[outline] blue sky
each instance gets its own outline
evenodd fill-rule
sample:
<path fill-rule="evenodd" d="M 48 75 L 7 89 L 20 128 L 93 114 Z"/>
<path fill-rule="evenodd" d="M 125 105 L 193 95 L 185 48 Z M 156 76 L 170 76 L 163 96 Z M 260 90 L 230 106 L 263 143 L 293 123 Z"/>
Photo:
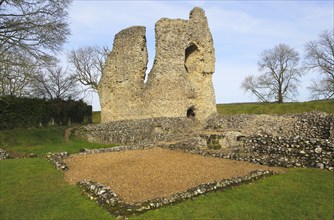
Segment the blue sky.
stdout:
<path fill-rule="evenodd" d="M 190 10 L 197 5 L 205 10 L 211 32 L 213 37 L 216 55 L 216 64 L 213 79 L 217 103 L 228 103 L 257 101 L 256 97 L 242 91 L 240 85 L 243 79 L 250 74 L 259 74 L 257 67 L 259 55 L 263 50 L 272 48 L 279 43 L 284 43 L 297 50 L 302 58 L 304 54 L 304 46 L 306 42 L 317 39 L 322 31 L 334 28 L 334 5 L 333 1 L 240 1 L 78 1 L 74 0 L 69 11 L 69 22 L 72 33 L 64 47 L 64 52 L 83 46 L 105 46 L 112 47 L 114 35 L 123 29 L 131 26 L 140 25 L 147 27 L 147 44 L 149 55 L 148 71 L 151 69 L 155 54 L 154 25 L 161 17 L 188 19 Z M 307 74 L 303 77 L 299 91 L 300 95 L 296 97 L 296 101 L 305 101 L 309 99 L 307 88 L 312 79 L 316 79 L 320 75 L 312 74 Z M 85 100 L 93 106 L 94 111 L 100 109 L 97 95 L 87 96 Z"/>

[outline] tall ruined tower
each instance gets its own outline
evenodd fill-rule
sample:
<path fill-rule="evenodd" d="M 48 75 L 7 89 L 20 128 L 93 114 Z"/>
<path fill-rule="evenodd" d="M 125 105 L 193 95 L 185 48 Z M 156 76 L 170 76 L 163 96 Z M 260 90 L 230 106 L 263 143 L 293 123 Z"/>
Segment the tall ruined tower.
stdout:
<path fill-rule="evenodd" d="M 112 52 L 108 55 L 102 78 L 99 84 L 99 92 L 101 108 L 101 123 L 113 121 L 165 117 L 192 117 L 203 123 L 211 115 L 216 113 L 215 96 L 212 81 L 212 75 L 214 71 L 215 57 L 212 37 L 208 25 L 204 10 L 196 6 L 190 13 L 189 20 L 162 18 L 155 25 L 156 41 L 156 55 L 152 69 L 149 74 L 148 81 L 144 83 L 145 74 L 148 58 L 146 46 L 145 27 L 131 27 L 120 32 L 115 37 Z"/>

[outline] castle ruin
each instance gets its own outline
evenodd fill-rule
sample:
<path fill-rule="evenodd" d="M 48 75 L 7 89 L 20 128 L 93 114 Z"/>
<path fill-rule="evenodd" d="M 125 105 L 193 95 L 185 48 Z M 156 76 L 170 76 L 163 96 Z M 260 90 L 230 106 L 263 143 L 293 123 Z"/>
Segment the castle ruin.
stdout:
<path fill-rule="evenodd" d="M 196 6 L 190 13 L 189 20 L 161 18 L 155 25 L 156 49 L 156 54 L 153 66 L 150 72 L 146 84 L 144 80 L 148 61 L 148 54 L 146 46 L 146 28 L 142 26 L 134 26 L 120 31 L 115 37 L 112 52 L 108 55 L 98 89 L 101 107 L 101 123 L 116 121 L 166 117 L 191 117 L 202 123 L 210 116 L 216 113 L 216 105 L 212 78 L 215 62 L 215 54 L 212 37 L 210 32 L 204 10 Z"/>
<path fill-rule="evenodd" d="M 105 143 L 111 143 L 121 145 L 117 147 L 90 150 L 83 149 L 84 153 L 108 152 L 128 150 L 133 150 L 157 147 L 180 150 L 203 155 L 233 159 L 284 167 L 317 167 L 321 169 L 334 170 L 333 156 L 334 152 L 333 140 L 334 136 L 334 115 L 318 112 L 298 114 L 274 115 L 235 115 L 229 116 L 217 114 L 212 79 L 215 60 L 212 38 L 204 11 L 197 7 L 191 11 L 189 20 L 163 18 L 156 23 L 156 55 L 153 67 L 148 76 L 148 82 L 144 82 L 148 58 L 146 46 L 145 27 L 131 27 L 120 32 L 115 37 L 113 48 L 107 59 L 103 75 L 99 85 L 101 108 L 102 123 L 83 126 L 75 130 L 75 135 L 90 142 Z"/>

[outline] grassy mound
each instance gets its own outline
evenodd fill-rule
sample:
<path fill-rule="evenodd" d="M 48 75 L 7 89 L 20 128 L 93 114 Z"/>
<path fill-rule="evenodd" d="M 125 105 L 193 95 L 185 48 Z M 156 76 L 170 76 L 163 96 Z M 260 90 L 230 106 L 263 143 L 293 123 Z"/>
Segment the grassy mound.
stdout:
<path fill-rule="evenodd" d="M 291 103 L 246 103 L 224 104 L 218 104 L 217 109 L 218 113 L 223 115 L 244 114 L 285 114 L 289 113 L 290 114 L 307 112 L 314 111 L 319 111 L 329 113 L 334 113 L 334 100 L 325 100 L 323 101 L 297 102 Z"/>

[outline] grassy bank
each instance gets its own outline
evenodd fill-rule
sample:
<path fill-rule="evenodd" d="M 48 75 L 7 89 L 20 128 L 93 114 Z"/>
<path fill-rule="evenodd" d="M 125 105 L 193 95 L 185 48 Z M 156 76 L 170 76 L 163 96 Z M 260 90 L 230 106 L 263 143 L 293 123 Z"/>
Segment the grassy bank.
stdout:
<path fill-rule="evenodd" d="M 257 182 L 221 192 L 216 192 L 174 205 L 151 211 L 139 216 L 130 217 L 134 219 L 333 219 L 334 213 L 334 176 L 332 172 L 312 169 L 291 169 L 287 173 L 273 176 Z M 94 202 L 81 195 L 78 187 L 69 185 L 64 181 L 62 172 L 55 170 L 46 160 L 39 158 L 32 159 L 21 159 L 0 161 L 1 182 L 0 195 L 0 219 L 116 219 L 107 213 Z"/>
<path fill-rule="evenodd" d="M 0 146 L 10 152 L 22 154 L 27 154 L 32 153 L 40 155 L 46 154 L 48 152 L 57 152 L 66 151 L 70 153 L 77 153 L 83 148 L 96 148 L 111 147 L 115 145 L 111 144 L 102 144 L 90 143 L 86 141 L 71 136 L 68 142 L 64 139 L 66 127 L 49 127 L 47 128 L 21 129 L 4 130 L 0 131 Z"/>
<path fill-rule="evenodd" d="M 326 100 L 322 101 L 299 102 L 291 103 L 246 103 L 224 104 L 217 104 L 217 110 L 219 114 L 227 115 L 240 114 L 279 114 L 296 113 L 300 113 L 314 111 L 318 111 L 330 113 L 334 113 L 334 100 Z"/>

